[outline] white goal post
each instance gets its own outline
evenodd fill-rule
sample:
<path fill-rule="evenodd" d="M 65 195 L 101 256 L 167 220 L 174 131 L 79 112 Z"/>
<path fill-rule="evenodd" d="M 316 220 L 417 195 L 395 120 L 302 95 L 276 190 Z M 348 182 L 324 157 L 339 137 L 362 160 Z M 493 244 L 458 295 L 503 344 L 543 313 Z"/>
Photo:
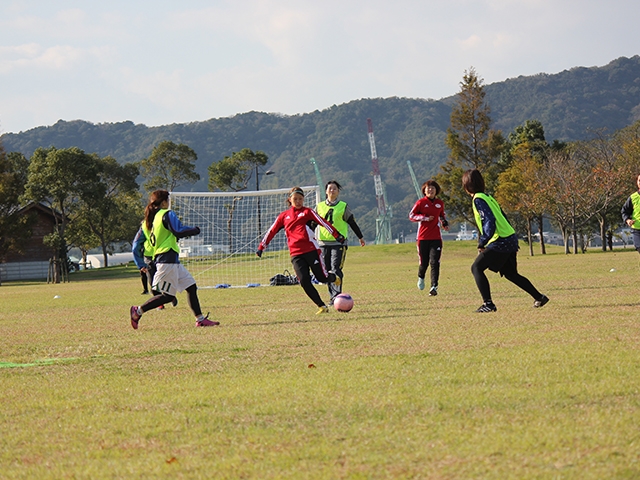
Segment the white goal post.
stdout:
<path fill-rule="evenodd" d="M 286 201 L 290 188 L 269 190 L 230 192 L 170 192 L 170 206 L 184 225 L 201 227 L 200 235 L 180 240 L 180 261 L 194 277 L 199 288 L 218 288 L 268 286 L 271 277 L 288 269 L 293 274 L 284 230 L 278 233 L 260 259 L 255 253 L 261 239 L 279 214 L 288 208 Z M 305 186 L 305 206 L 314 209 L 320 200 L 320 186 Z"/>

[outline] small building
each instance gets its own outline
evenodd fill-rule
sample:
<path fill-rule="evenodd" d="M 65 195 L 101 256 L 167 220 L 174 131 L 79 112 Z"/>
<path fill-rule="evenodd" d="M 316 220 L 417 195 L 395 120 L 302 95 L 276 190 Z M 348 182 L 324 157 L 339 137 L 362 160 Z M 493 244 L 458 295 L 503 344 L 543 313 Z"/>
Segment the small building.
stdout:
<path fill-rule="evenodd" d="M 468 231 L 466 222 L 464 222 L 460 225 L 460 229 L 456 237 L 456 241 L 474 240 L 478 240 L 478 233 L 475 229 Z"/>
<path fill-rule="evenodd" d="M 126 264 L 134 261 L 133 254 L 132 252 L 123 252 L 121 253 L 110 254 L 107 256 L 108 266 L 112 266 Z M 85 268 L 104 268 L 104 256 L 101 254 L 96 254 L 94 255 L 87 255 L 87 264 Z"/>
<path fill-rule="evenodd" d="M 0 281 L 19 280 L 47 280 L 49 268 L 49 260 L 54 257 L 55 249 L 44 245 L 43 240 L 45 236 L 54 232 L 56 220 L 61 218 L 60 214 L 42 203 L 30 203 L 18 211 L 19 215 L 28 215 L 35 214 L 36 217 L 32 227 L 32 234 L 23 249 L 23 253 L 9 253 L 0 264 Z"/>

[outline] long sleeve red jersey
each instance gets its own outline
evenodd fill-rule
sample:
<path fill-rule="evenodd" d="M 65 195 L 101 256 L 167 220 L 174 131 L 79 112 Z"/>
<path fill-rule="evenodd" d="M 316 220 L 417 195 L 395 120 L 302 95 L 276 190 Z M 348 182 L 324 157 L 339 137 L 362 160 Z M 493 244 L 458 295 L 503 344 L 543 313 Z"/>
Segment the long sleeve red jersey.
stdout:
<path fill-rule="evenodd" d="M 445 227 L 448 226 L 444 210 L 443 202 L 437 198 L 432 200 L 425 196 L 421 198 L 416 202 L 409 215 L 409 219 L 414 222 L 419 222 L 419 227 L 417 237 L 417 241 L 424 240 L 438 240 L 442 238 L 440 228 L 440 224 Z M 429 222 L 425 219 L 432 217 Z"/>
<path fill-rule="evenodd" d="M 315 223 L 325 228 L 337 239 L 340 234 L 336 229 L 313 210 L 307 207 L 297 209 L 291 207 L 279 215 L 266 233 L 257 250 L 265 250 L 268 245 L 278 232 L 284 228 L 291 257 L 301 255 L 320 248 L 311 224 Z"/>

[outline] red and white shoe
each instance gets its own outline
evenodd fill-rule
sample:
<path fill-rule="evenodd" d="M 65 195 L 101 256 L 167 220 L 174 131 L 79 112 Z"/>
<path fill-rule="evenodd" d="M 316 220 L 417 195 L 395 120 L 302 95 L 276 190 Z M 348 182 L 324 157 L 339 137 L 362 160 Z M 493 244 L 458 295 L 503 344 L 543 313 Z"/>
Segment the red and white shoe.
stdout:
<path fill-rule="evenodd" d="M 220 325 L 220 322 L 216 321 L 209 320 L 208 315 L 209 317 L 209 312 L 203 319 L 199 320 L 196 321 L 196 327 L 202 327 L 215 326 Z"/>

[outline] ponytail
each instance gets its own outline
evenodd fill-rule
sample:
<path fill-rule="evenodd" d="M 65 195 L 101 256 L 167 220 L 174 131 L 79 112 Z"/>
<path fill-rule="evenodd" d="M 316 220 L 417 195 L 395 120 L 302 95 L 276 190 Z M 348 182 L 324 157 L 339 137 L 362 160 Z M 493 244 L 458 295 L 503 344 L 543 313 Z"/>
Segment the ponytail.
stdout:
<path fill-rule="evenodd" d="M 169 192 L 165 190 L 157 190 L 152 192 L 149 198 L 149 202 L 145 209 L 145 224 L 149 232 L 152 228 L 154 219 L 157 212 L 161 209 L 161 205 L 164 201 L 168 201 L 169 197 Z"/>

